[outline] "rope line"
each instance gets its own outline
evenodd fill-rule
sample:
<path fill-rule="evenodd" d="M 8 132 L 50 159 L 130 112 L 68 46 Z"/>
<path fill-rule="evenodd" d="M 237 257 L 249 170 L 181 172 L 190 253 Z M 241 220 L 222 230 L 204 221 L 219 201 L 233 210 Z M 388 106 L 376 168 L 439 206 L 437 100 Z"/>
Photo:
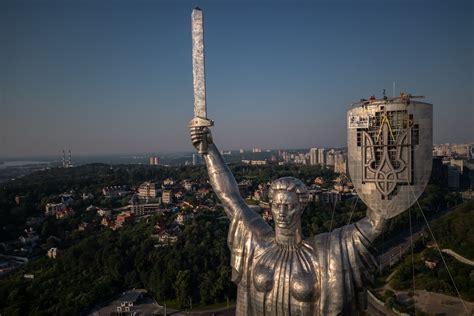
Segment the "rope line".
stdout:
<path fill-rule="evenodd" d="M 336 200 L 335 200 L 333 208 L 332 213 L 331 219 L 329 232 L 333 231 L 332 230 L 333 223 L 335 212 L 337 201 L 337 197 Z"/>
<path fill-rule="evenodd" d="M 353 215 L 359 199 L 359 195 L 357 195 L 357 197 L 351 211 L 350 216 L 347 222 L 347 225 L 349 225 L 351 221 Z"/>
<path fill-rule="evenodd" d="M 413 296 L 416 296 L 415 295 L 416 288 L 415 277 L 414 256 L 413 241 L 412 221 L 411 218 L 412 217 L 411 212 L 411 206 L 409 209 L 409 221 L 410 231 L 411 251 L 412 270 L 413 288 Z M 414 304 L 414 313 L 416 316 L 416 301 L 415 297 L 414 298 L 413 300 Z"/>

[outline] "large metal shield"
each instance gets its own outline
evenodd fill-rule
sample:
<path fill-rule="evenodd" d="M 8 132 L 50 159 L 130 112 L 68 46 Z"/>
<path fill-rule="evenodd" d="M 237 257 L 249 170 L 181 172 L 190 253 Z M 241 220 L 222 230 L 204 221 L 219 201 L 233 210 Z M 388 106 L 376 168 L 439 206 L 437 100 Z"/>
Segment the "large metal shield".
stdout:
<path fill-rule="evenodd" d="M 432 164 L 432 105 L 427 103 L 414 101 L 405 97 L 388 100 L 379 100 L 363 102 L 352 106 L 347 112 L 348 128 L 348 162 L 350 175 L 355 188 L 361 200 L 373 211 L 381 212 L 385 218 L 389 219 L 401 213 L 407 209 L 417 200 L 424 190 L 430 177 Z"/>

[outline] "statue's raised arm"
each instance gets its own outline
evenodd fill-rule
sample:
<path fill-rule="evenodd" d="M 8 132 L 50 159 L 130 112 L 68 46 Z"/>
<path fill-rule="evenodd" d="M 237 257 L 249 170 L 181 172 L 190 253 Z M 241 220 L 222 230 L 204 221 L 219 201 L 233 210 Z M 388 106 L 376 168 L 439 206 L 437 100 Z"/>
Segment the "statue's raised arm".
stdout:
<path fill-rule="evenodd" d="M 223 205 L 229 218 L 233 217 L 235 213 L 239 213 L 243 209 L 248 207 L 239 192 L 238 185 L 233 175 L 213 141 L 210 129 L 206 127 L 191 127 L 190 129 L 192 142 L 196 149 L 207 147 L 207 151 L 203 155 L 207 168 L 210 181 L 214 191 Z"/>

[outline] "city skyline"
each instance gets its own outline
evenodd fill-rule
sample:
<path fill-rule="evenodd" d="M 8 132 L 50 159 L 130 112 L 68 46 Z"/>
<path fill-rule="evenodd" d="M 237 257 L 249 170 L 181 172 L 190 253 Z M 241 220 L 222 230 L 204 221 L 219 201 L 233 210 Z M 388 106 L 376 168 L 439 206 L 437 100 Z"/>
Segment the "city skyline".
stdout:
<path fill-rule="evenodd" d="M 473 87 L 473 8 L 472 2 L 459 0 L 450 3 L 427 1 L 364 1 L 355 5 L 348 2 L 296 2 L 219 3 L 215 1 L 137 2 L 118 1 L 97 3 L 91 1 L 73 2 L 2 2 L 0 39 L 5 48 L 0 53 L 3 71 L 0 75 L 0 157 L 50 156 L 59 155 L 63 148 L 70 148 L 75 155 L 193 151 L 186 126 L 193 113 L 190 16 L 193 7 L 198 4 L 204 11 L 208 116 L 216 122 L 213 132 L 220 149 L 342 147 L 346 146 L 346 111 L 351 103 L 374 94 L 381 98 L 383 89 L 392 97 L 394 81 L 397 95 L 402 91 L 427 96 L 423 101 L 434 104 L 434 143 L 470 143 L 474 134 Z"/>

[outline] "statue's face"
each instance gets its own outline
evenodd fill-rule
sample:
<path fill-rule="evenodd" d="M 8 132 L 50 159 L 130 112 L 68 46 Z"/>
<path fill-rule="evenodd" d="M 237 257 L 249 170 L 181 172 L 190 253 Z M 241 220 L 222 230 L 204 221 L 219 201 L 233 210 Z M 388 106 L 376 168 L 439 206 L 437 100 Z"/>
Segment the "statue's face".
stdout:
<path fill-rule="evenodd" d="M 289 229 L 293 228 L 296 229 L 300 218 L 301 212 L 301 205 L 299 201 L 298 195 L 294 192 L 280 190 L 273 193 L 272 202 L 272 212 L 274 221 L 277 226 L 282 229 Z"/>

